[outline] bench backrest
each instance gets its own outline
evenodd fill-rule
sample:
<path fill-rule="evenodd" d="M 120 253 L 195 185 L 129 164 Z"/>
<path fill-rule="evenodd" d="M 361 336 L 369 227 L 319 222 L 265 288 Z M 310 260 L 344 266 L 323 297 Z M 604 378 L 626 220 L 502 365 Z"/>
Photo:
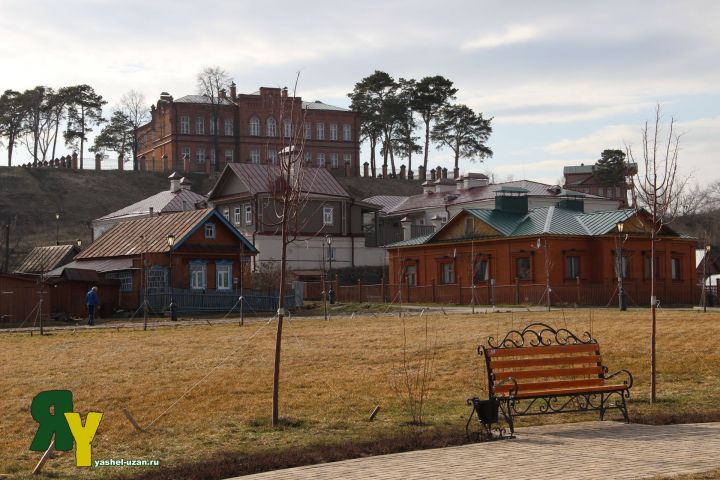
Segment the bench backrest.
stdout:
<path fill-rule="evenodd" d="M 604 370 L 600 349 L 596 341 L 587 333 L 582 339 L 565 330 L 556 330 L 544 324 L 532 324 L 520 331 L 513 330 L 500 342 L 494 343 L 490 337 L 487 346 L 482 346 L 478 349 L 484 354 L 488 375 L 490 394 L 500 396 L 509 395 L 516 387 L 511 381 L 498 385 L 511 376 L 517 383 L 519 391 L 541 391 L 604 385 Z"/>

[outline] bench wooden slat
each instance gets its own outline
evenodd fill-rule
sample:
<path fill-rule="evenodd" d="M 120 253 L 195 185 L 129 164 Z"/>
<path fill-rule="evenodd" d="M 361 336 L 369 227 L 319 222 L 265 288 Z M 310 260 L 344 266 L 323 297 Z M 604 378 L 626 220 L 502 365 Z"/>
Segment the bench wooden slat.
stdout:
<path fill-rule="evenodd" d="M 602 357 L 599 355 L 589 355 L 585 356 L 559 357 L 532 358 L 503 360 L 492 359 L 490 364 L 493 369 L 518 368 L 538 366 L 561 365 L 590 364 L 602 364 Z"/>
<path fill-rule="evenodd" d="M 627 385 L 621 384 L 616 384 L 612 385 L 588 386 L 574 388 L 562 388 L 539 391 L 529 390 L 525 391 L 521 391 L 514 397 L 519 399 L 523 398 L 546 397 L 581 394 L 584 393 L 606 393 L 627 390 Z M 508 398 L 507 392 L 504 394 L 497 395 L 498 398 Z"/>
<path fill-rule="evenodd" d="M 499 372 L 493 373 L 496 383 L 510 377 L 517 379 L 550 378 L 557 378 L 590 375 L 600 375 L 603 371 L 602 367 L 596 366 L 591 367 L 575 368 L 546 369 L 540 370 L 509 371 Z"/>
<path fill-rule="evenodd" d="M 583 352 L 592 352 L 599 353 L 599 344 L 577 344 L 575 345 L 555 345 L 551 346 L 500 348 L 496 349 L 489 348 L 485 349 L 485 355 L 489 357 L 508 357 L 535 356 L 551 354 L 565 354 Z"/>
<path fill-rule="evenodd" d="M 600 378 L 593 378 L 589 379 L 563 380 L 528 383 L 518 383 L 518 392 L 532 391 L 537 392 L 567 388 L 602 386 L 604 383 L 604 379 Z M 515 388 L 514 384 L 508 383 L 503 385 L 494 387 L 493 390 L 496 393 L 506 393 Z"/>

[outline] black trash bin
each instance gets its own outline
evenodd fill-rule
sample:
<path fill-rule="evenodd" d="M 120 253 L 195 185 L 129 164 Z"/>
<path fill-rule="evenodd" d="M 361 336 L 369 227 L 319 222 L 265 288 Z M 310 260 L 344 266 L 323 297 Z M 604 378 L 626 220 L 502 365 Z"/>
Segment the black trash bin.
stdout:
<path fill-rule="evenodd" d="M 176 303 L 175 302 L 171 302 L 169 306 L 170 309 L 171 321 L 177 321 L 178 319 L 177 312 L 178 308 Z"/>
<path fill-rule="evenodd" d="M 336 300 L 336 296 L 335 292 L 332 288 L 328 291 L 328 295 L 329 301 L 331 305 L 335 304 Z"/>

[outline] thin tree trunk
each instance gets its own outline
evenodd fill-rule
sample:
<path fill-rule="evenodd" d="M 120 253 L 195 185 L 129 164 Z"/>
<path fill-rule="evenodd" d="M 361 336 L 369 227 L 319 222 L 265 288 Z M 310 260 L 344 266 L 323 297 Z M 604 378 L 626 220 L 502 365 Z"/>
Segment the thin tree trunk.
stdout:
<path fill-rule="evenodd" d="M 655 293 L 655 254 L 656 248 L 655 244 L 656 238 L 655 206 L 653 209 L 651 245 L 651 257 L 650 261 L 651 277 L 651 394 L 650 403 L 656 403 L 656 317 L 656 307 L 657 303 Z"/>
<path fill-rule="evenodd" d="M 396 175 L 396 169 L 394 159 L 394 153 L 392 149 L 391 147 L 389 152 L 391 163 L 392 172 L 392 176 L 395 177 Z"/>
<path fill-rule="evenodd" d="M 81 108 L 81 126 L 80 149 L 80 169 L 83 170 L 83 154 L 84 149 L 85 125 L 84 119 L 85 115 L 85 108 L 83 105 Z"/>
<path fill-rule="evenodd" d="M 428 119 L 424 119 L 426 128 L 425 131 L 425 136 L 424 159 L 424 168 L 427 173 L 428 157 L 429 142 L 430 130 L 430 118 L 426 118 Z"/>
<path fill-rule="evenodd" d="M 371 155 L 371 170 L 372 178 L 376 178 L 376 139 L 370 139 Z"/>
<path fill-rule="evenodd" d="M 286 262 L 288 238 L 288 224 L 289 202 L 290 194 L 288 190 L 291 186 L 285 185 L 283 196 L 283 213 L 281 226 L 282 248 L 281 254 L 280 277 L 278 308 L 278 321 L 276 337 L 274 369 L 273 382 L 272 411 L 272 418 L 271 422 L 273 427 L 278 426 L 279 416 L 279 391 L 281 348 L 284 313 Z M 290 178 L 289 172 L 285 175 L 289 184 Z M 290 164 L 287 169 L 291 169 Z"/>
<path fill-rule="evenodd" d="M 56 117 L 55 133 L 54 134 L 52 152 L 51 159 L 55 160 L 56 146 L 58 136 L 60 120 L 60 115 L 59 113 Z"/>

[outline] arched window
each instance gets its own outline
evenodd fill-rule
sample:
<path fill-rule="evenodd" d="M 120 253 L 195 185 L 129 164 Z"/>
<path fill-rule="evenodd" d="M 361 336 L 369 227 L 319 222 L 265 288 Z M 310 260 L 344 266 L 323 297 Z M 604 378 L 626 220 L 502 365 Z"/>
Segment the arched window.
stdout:
<path fill-rule="evenodd" d="M 267 119 L 267 127 L 266 132 L 268 137 L 273 137 L 277 136 L 277 123 L 275 119 L 271 117 Z"/>
<path fill-rule="evenodd" d="M 260 134 L 260 122 L 259 118 L 255 117 L 251 117 L 250 119 L 249 126 L 249 134 L 252 136 L 259 136 Z"/>

